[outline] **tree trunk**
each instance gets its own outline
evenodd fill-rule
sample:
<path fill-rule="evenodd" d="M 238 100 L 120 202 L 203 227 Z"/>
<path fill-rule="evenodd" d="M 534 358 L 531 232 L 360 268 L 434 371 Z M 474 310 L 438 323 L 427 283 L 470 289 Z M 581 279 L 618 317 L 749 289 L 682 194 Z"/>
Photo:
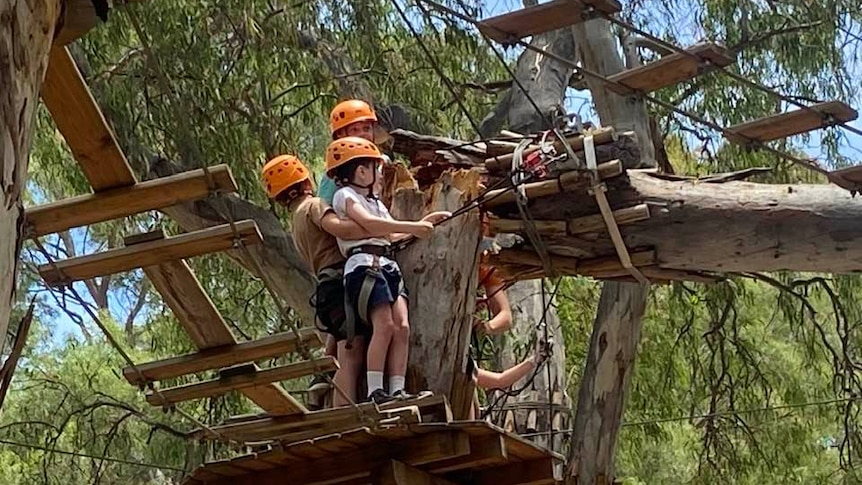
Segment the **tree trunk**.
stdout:
<path fill-rule="evenodd" d="M 479 217 L 477 211 L 470 211 L 438 227 L 429 240 L 415 242 L 399 254 L 397 258 L 409 293 L 409 318 L 411 329 L 408 385 L 412 391 L 429 390 L 449 396 L 455 419 L 466 419 L 473 397 L 465 369 L 475 303 L 480 235 Z M 478 174 L 474 171 L 446 172 L 438 182 L 423 193 L 417 190 L 401 190 L 396 193 L 392 207 L 393 218 L 406 220 L 417 220 L 429 212 L 438 210 L 455 211 L 478 194 Z"/>
<path fill-rule="evenodd" d="M 552 432 L 569 428 L 569 401 L 566 391 L 565 349 L 559 319 L 553 306 L 548 307 L 546 316 L 542 296 L 542 280 L 518 282 L 507 291 L 512 306 L 514 327 L 512 333 L 515 338 L 505 338 L 498 355 L 503 367 L 514 365 L 517 358 L 515 345 L 547 337 L 554 340 L 553 357 L 529 385 L 507 407 L 503 424 L 509 429 L 522 433 L 536 433 L 532 440 L 562 454 L 566 446 L 565 434 Z M 519 57 L 515 73 L 523 89 L 514 82 L 509 93 L 500 103 L 508 103 L 507 124 L 510 130 L 523 133 L 534 133 L 551 128 L 564 112 L 562 102 L 572 71 L 565 65 L 526 49 Z M 567 58 L 575 58 L 575 46 L 571 30 L 565 29 L 533 37 L 531 43 Z M 515 384 L 512 388 L 519 389 L 525 385 L 523 381 Z M 537 326 L 544 320 L 546 327 Z M 488 137 L 494 133 L 482 133 Z M 550 298 L 550 291 L 545 297 Z M 495 125 L 489 122 L 486 126 Z"/>
<path fill-rule="evenodd" d="M 49 51 L 60 12 L 60 0 L 5 1 L 0 4 L 0 153 L 4 159 L 0 176 L 0 190 L 5 196 L 0 211 L 0 354 L 4 347 L 17 280 L 17 264 L 23 236 L 23 209 L 21 197 L 27 178 L 28 159 L 33 128 L 33 117 L 39 102 L 39 92 L 47 68 Z"/>
<path fill-rule="evenodd" d="M 603 285 L 581 382 L 573 430 L 567 483 L 576 484 L 612 483 L 613 479 L 616 443 L 630 384 L 648 290 L 648 285 L 608 282 Z M 620 130 L 635 130 L 641 146 L 642 166 L 655 167 L 654 152 L 648 116 L 643 101 L 612 94 L 598 79 L 586 78 L 602 123 Z M 581 61 L 585 68 L 603 75 L 608 75 L 623 71 L 624 66 L 608 21 L 597 19 L 573 27 Z"/>

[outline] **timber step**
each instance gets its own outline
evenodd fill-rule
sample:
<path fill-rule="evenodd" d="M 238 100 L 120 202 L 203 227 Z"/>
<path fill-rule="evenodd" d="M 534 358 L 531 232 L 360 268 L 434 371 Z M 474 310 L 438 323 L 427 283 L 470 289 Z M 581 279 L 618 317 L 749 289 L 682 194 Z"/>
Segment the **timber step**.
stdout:
<path fill-rule="evenodd" d="M 169 406 L 180 402 L 217 396 L 225 394 L 231 391 L 254 387 L 316 374 L 326 373 L 338 369 L 338 364 L 332 356 L 327 356 L 322 358 L 314 359 L 261 370 L 252 364 L 230 369 L 218 379 L 164 389 L 148 393 L 146 399 L 150 404 L 158 406 Z"/>
<path fill-rule="evenodd" d="M 58 286 L 76 281 L 128 271 L 134 269 L 187 258 L 204 254 L 231 249 L 238 237 L 243 244 L 256 244 L 261 242 L 262 238 L 254 221 L 247 220 L 236 223 L 236 235 L 229 223 L 160 240 L 143 243 L 128 247 L 115 249 L 95 254 L 77 257 L 39 266 L 39 273 L 49 286 Z"/>
<path fill-rule="evenodd" d="M 200 169 L 103 191 L 92 194 L 69 198 L 56 202 L 29 208 L 25 211 L 28 236 L 35 237 L 128 216 L 150 210 L 159 209 L 183 202 L 204 198 L 214 191 L 223 193 L 236 192 L 237 185 L 227 164 L 209 168 L 210 178 Z"/>
<path fill-rule="evenodd" d="M 478 29 L 489 38 L 501 44 L 510 44 L 522 38 L 552 31 L 591 19 L 590 10 L 594 9 L 604 14 L 611 15 L 621 11 L 621 4 L 615 0 L 553 0 L 546 3 L 542 3 L 483 20 L 478 25 Z"/>
<path fill-rule="evenodd" d="M 615 75 L 609 77 L 610 83 L 605 84 L 608 89 L 622 95 L 629 95 L 633 93 L 650 93 L 666 87 L 672 86 L 707 73 L 719 67 L 724 67 L 732 64 L 735 60 L 732 54 L 725 48 L 715 43 L 701 43 L 685 49 L 686 53 L 676 52 L 664 56 L 657 60 L 636 68 L 623 71 Z"/>
<path fill-rule="evenodd" d="M 322 341 L 313 328 L 302 328 L 298 336 L 292 332 L 286 332 L 243 343 L 228 344 L 203 350 L 196 353 L 136 365 L 136 368 L 129 367 L 123 368 L 123 375 L 128 382 L 134 385 L 142 385 L 150 382 L 169 379 L 187 375 L 285 355 L 295 351 L 301 346 L 307 349 L 322 346 Z"/>
<path fill-rule="evenodd" d="M 746 144 L 752 141 L 761 142 L 768 142 L 855 120 L 858 115 L 857 111 L 845 103 L 838 101 L 830 101 L 813 105 L 806 109 L 801 108 L 787 112 L 769 116 L 729 127 L 726 136 L 730 141 L 741 144 Z"/>
<path fill-rule="evenodd" d="M 266 415 L 232 417 L 221 425 L 210 427 L 212 431 L 231 439 L 248 442 L 275 440 L 285 443 L 289 443 L 353 429 L 370 424 L 369 420 L 378 421 L 399 417 L 412 422 L 448 422 L 452 420 L 452 414 L 447 398 L 442 395 L 429 395 L 407 400 L 397 400 L 378 405 L 371 403 L 361 403 L 354 406 L 344 406 L 288 416 L 275 417 Z M 195 430 L 188 435 L 193 439 L 200 439 L 207 436 L 207 430 Z"/>

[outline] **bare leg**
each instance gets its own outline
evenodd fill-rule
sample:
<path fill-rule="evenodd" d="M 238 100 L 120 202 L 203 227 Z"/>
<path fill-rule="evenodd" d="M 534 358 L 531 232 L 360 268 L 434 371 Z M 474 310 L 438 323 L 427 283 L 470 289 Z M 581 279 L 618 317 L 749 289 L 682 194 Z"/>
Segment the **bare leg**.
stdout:
<path fill-rule="evenodd" d="M 337 356 L 340 366 L 335 375 L 334 382 L 349 398 L 349 400 L 337 389 L 333 389 L 333 406 L 336 407 L 349 405 L 351 399 L 354 403 L 359 401 L 357 393 L 358 381 L 362 368 L 365 355 L 365 338 L 357 335 L 353 340 L 351 348 L 347 350 L 346 345 L 347 341 L 343 340 L 337 344 L 338 352 Z"/>
<path fill-rule="evenodd" d="M 367 360 L 367 367 L 368 371 L 384 372 L 388 350 L 393 337 L 394 327 L 392 316 L 391 306 L 387 304 L 380 304 L 371 309 L 371 318 L 373 329 L 373 333 L 368 347 Z"/>
<path fill-rule="evenodd" d="M 409 352 L 409 337 L 410 333 L 408 317 L 408 309 L 406 300 L 403 296 L 398 298 L 391 308 L 391 315 L 394 330 L 392 336 L 387 362 L 388 364 L 387 369 L 390 375 L 405 376 L 407 368 Z"/>

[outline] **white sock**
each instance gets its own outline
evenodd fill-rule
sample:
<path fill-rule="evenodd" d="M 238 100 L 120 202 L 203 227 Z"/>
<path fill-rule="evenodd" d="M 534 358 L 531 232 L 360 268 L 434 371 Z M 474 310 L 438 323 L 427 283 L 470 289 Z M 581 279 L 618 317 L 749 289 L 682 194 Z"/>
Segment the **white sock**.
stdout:
<path fill-rule="evenodd" d="M 384 372 L 380 371 L 367 371 L 367 380 L 368 396 L 370 397 L 373 392 L 378 389 L 383 389 Z"/>
<path fill-rule="evenodd" d="M 394 395 L 398 391 L 403 391 L 405 384 L 405 376 L 393 375 L 389 377 L 389 394 Z"/>

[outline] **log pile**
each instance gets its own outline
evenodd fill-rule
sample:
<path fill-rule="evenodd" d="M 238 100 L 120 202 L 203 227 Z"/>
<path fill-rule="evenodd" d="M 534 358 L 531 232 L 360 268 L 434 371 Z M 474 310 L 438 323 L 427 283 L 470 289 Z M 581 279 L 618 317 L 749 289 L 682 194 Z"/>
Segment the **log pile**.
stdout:
<path fill-rule="evenodd" d="M 788 270 L 844 273 L 862 270 L 862 246 L 856 243 L 862 236 L 862 202 L 834 185 L 797 184 L 787 185 L 749 183 L 741 180 L 765 172 L 759 168 L 698 178 L 672 176 L 638 168 L 639 152 L 634 132 L 618 133 L 609 127 L 593 131 L 600 189 L 604 190 L 633 265 L 652 282 L 679 281 L 713 282 L 727 273 Z M 519 243 L 491 254 L 491 261 L 511 281 L 553 276 L 582 275 L 605 280 L 635 281 L 629 269 L 624 269 L 594 195 L 594 182 L 586 168 L 582 134 L 566 135 L 576 157 L 551 162 L 543 178 L 524 184 L 528 213 L 540 241 L 530 241 L 527 222 L 515 202 L 515 195 L 508 182 L 515 143 L 507 142 L 471 143 L 468 156 L 463 153 L 465 144 L 446 139 L 434 144 L 434 137 L 413 135 L 403 131 L 394 135 L 396 148 L 411 147 L 404 152 L 411 161 L 411 171 L 423 186 L 422 175 L 430 171 L 441 172 L 452 166 L 450 159 L 459 158 L 458 168 L 473 167 L 485 176 L 488 187 L 497 184 L 502 188 L 489 191 L 483 198 L 492 234 L 514 234 Z M 544 247 L 551 265 L 548 272 L 536 247 Z M 538 145 L 529 145 L 525 154 L 539 149 Z M 554 144 L 557 153 L 566 153 L 559 143 Z M 482 148 L 487 156 L 480 162 Z"/>

